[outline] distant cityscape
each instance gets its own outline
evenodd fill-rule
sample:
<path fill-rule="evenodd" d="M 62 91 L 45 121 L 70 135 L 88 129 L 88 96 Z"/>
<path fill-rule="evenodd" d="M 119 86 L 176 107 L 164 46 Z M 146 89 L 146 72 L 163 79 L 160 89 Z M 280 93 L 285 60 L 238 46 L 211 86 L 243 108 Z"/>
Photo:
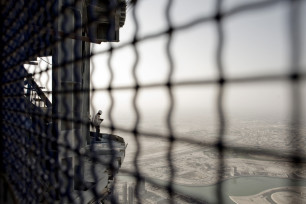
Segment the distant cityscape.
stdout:
<path fill-rule="evenodd" d="M 250 154 L 239 154 L 234 152 L 226 152 L 224 158 L 224 164 L 223 169 L 219 169 L 219 156 L 217 151 L 211 148 L 201 148 L 190 145 L 180 145 L 173 151 L 172 162 L 175 168 L 175 172 L 174 183 L 194 186 L 213 185 L 219 182 L 219 174 L 222 173 L 223 180 L 238 177 L 253 177 L 260 176 L 306 180 L 306 164 L 304 160 L 295 167 L 289 159 L 285 159 L 281 156 L 290 155 L 293 144 L 298 144 L 305 147 L 306 141 L 305 137 L 292 137 L 287 135 L 290 133 L 290 128 L 285 125 L 274 125 L 251 121 L 240 127 L 232 127 L 228 129 L 227 135 L 224 140 L 227 145 L 256 148 L 259 150 L 265 149 L 279 151 L 280 157 L 275 157 Z M 165 157 L 165 153 L 159 140 L 154 140 L 158 144 L 160 148 L 154 150 L 144 147 L 144 154 L 138 162 L 142 174 L 152 178 L 157 178 L 165 181 L 169 180 L 170 170 L 168 161 Z M 159 188 L 143 184 L 140 187 L 141 198 L 145 199 L 147 203 L 167 203 L 167 193 Z M 121 201 L 118 203 L 133 203 L 135 199 L 133 195 L 135 190 L 135 184 L 126 182 L 120 183 L 116 186 L 116 197 Z M 216 138 L 212 131 L 207 130 L 185 133 L 189 138 L 197 140 L 205 139 L 212 142 Z M 177 199 L 182 203 L 198 203 L 198 201 L 177 194 Z M 130 170 L 134 170 L 134 163 L 127 156 L 126 160 L 123 164 L 123 168 Z M 306 135 L 305 127 L 300 129 L 301 135 Z M 305 155 L 305 149 L 301 148 L 301 155 Z M 147 147 L 154 146 L 154 143 Z M 300 141 L 294 141 L 295 138 Z"/>

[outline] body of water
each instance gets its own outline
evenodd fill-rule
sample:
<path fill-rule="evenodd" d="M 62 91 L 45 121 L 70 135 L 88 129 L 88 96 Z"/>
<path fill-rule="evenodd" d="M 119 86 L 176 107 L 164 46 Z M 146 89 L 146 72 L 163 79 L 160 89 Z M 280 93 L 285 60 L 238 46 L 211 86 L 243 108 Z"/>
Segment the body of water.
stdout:
<path fill-rule="evenodd" d="M 234 203 L 229 196 L 247 196 L 254 195 L 267 190 L 280 187 L 291 186 L 306 186 L 306 180 L 294 180 L 286 178 L 262 177 L 255 176 L 253 177 L 236 177 L 222 181 L 220 184 L 222 185 L 222 189 L 223 201 L 226 203 Z M 209 203 L 218 203 L 217 191 L 218 185 L 194 186 L 174 184 L 174 190 L 180 194 L 201 200 L 206 201 Z M 131 182 L 135 179 L 133 177 L 118 175 L 118 180 L 125 182 Z M 167 182 L 157 179 L 148 178 L 153 182 L 159 185 L 166 186 Z"/>

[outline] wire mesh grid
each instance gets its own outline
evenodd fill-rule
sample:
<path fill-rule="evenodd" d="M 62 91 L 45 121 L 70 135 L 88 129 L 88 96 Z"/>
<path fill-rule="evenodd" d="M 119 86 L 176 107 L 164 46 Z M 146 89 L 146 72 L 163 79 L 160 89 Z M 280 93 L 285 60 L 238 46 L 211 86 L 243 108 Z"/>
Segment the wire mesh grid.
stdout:
<path fill-rule="evenodd" d="M 305 172 L 305 159 L 304 148 L 301 144 L 304 138 L 302 119 L 302 92 L 305 75 L 301 68 L 303 37 L 300 32 L 302 0 L 276 0 L 248 2 L 225 11 L 221 8 L 225 1 L 219 0 L 214 1 L 215 7 L 212 15 L 204 14 L 195 19 L 184 24 L 176 25 L 170 15 L 175 1 L 167 0 L 164 12 L 167 29 L 145 35 L 140 35 L 141 24 L 137 15 L 138 7 L 141 1 L 84 1 L 78 0 L 38 1 L 2 1 L 1 76 L 1 151 L 1 169 L 3 178 L 1 195 L 10 194 L 2 187 L 8 184 L 14 202 L 21 203 L 56 202 L 67 203 L 109 202 L 114 203 L 135 202 L 144 203 L 149 202 L 141 191 L 145 182 L 162 195 L 153 202 L 186 203 L 227 203 L 225 181 L 227 172 L 227 156 L 232 154 L 265 156 L 286 161 L 290 168 L 278 166 L 290 172 Z M 225 97 L 228 85 L 237 84 L 241 86 L 250 83 L 260 84 L 265 82 L 284 83 L 290 87 L 291 115 L 287 128 L 291 142 L 290 151 L 285 153 L 278 150 L 237 145 L 226 145 L 226 133 L 230 122 L 225 111 Z M 290 62 L 287 74 L 257 75 L 246 77 L 227 77 L 224 53 L 227 35 L 224 29 L 228 19 L 251 12 L 255 13 L 266 8 L 272 8 L 282 2 L 288 10 L 287 23 Z M 179 87 L 203 87 L 212 85 L 217 86 L 217 95 L 214 101 L 216 109 L 214 113 L 217 120 L 217 139 L 210 141 L 205 139 L 199 140 L 178 135 L 173 121 L 176 104 L 175 90 Z M 212 22 L 216 30 L 216 46 L 213 51 L 217 77 L 213 79 L 196 79 L 181 81 L 173 81 L 176 64 L 172 48 L 175 34 L 191 30 Z M 216 154 L 214 173 L 216 177 L 212 200 L 190 194 L 177 187 L 176 182 L 178 169 L 175 146 L 180 143 L 203 149 L 209 149 Z M 142 84 L 137 74 L 141 58 L 139 44 L 153 40 L 165 36 L 165 53 L 168 72 L 163 83 L 148 83 Z M 166 90 L 168 105 L 163 117 L 166 127 L 166 135 L 151 131 L 141 129 L 142 115 L 138 102 L 141 93 L 153 88 Z M 144 150 L 142 139 L 162 141 L 168 146 L 162 159 L 166 160 L 166 171 L 162 171 L 166 182 L 161 181 L 144 173 L 138 161 Z M 114 86 L 115 71 L 112 62 L 115 54 L 129 46 L 133 51 L 134 60 L 131 68 L 133 85 L 121 86 Z M 91 131 L 90 108 L 96 96 L 102 93 L 108 94 L 110 104 L 107 113 L 108 123 L 102 127 L 108 130 L 109 134 L 98 135 Z M 118 41 L 118 24 L 124 25 L 124 19 L 113 18 L 113 13 L 125 16 L 126 6 L 131 15 L 135 28 L 132 40 L 117 45 L 109 44 L 107 49 L 90 53 L 90 42 L 94 43 Z M 116 91 L 133 91 L 132 102 L 134 120 L 130 129 L 118 124 L 114 116 L 116 100 Z M 90 80 L 98 74 L 99 65 L 91 60 L 105 55 L 110 79 L 106 87 L 99 87 Z M 135 145 L 135 151 L 130 162 L 134 168 L 120 168 L 127 147 L 124 139 L 113 134 L 118 132 L 132 135 Z M 117 172 L 127 175 L 135 180 L 135 186 L 128 186 L 123 182 L 122 196 L 119 198 L 113 184 L 118 185 L 116 178 Z M 304 177 L 293 174 L 287 183 L 291 186 L 300 186 L 300 190 L 293 190 L 302 194 L 301 186 L 305 186 Z M 98 22 L 104 22 L 102 29 L 95 27 Z M 2 202 L 8 202 L 9 198 L 5 195 Z M 91 107 L 96 115 L 97 106 Z M 43 87 L 49 85 L 52 80 L 52 88 Z M 291 201 L 295 203 L 299 201 L 293 197 Z M 123 144 L 123 150 L 117 151 Z M 206 174 L 204 168 L 202 174 Z"/>

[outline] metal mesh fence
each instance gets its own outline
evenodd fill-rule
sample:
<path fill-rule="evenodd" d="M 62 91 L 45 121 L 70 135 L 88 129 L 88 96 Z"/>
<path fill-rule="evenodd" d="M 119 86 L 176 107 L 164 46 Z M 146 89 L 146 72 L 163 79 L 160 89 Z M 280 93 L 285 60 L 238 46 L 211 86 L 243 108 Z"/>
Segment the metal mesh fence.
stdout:
<path fill-rule="evenodd" d="M 222 7 L 226 1 L 219 0 L 213 1 L 214 10 L 210 16 L 205 13 L 185 23 L 177 25 L 170 15 L 176 1 L 172 0 L 166 1 L 164 12 L 165 29 L 147 34 L 141 34 L 140 16 L 136 14 L 142 1 L 99 0 L 59 0 L 55 1 L 33 0 L 31 1 L 1 1 L 2 16 L 1 21 L 1 154 L 1 201 L 5 203 L 55 203 L 87 203 L 91 202 L 132 203 L 228 203 L 228 187 L 224 180 L 239 176 L 236 167 L 230 166 L 231 158 L 246 158 L 252 155 L 257 161 L 266 160 L 274 167 L 283 170 L 288 178 L 285 184 L 294 188 L 287 190 L 297 193 L 290 197 L 292 203 L 303 202 L 305 179 L 305 130 L 303 124 L 303 89 L 305 85 L 305 73 L 302 60 L 304 38 L 301 31 L 304 22 L 301 18 L 305 2 L 301 0 L 273 0 L 245 2 L 227 10 Z M 241 18 L 248 13 L 267 12 L 280 4 L 287 9 L 286 24 L 289 63 L 285 74 L 265 74 L 237 77 L 228 77 L 225 51 L 228 36 L 225 27 L 231 18 Z M 289 140 L 286 151 L 276 148 L 267 148 L 227 141 L 231 120 L 225 112 L 227 88 L 234 85 L 243 86 L 250 84 L 267 84 L 265 83 L 285 84 L 289 89 L 290 115 L 285 130 Z M 190 31 L 207 24 L 214 24 L 216 44 L 212 51 L 217 77 L 210 79 L 204 78 L 179 81 L 174 79 L 178 64 L 175 59 L 173 48 L 176 34 Z M 216 122 L 213 140 L 209 139 L 208 132 L 200 132 L 196 137 L 179 135 L 178 126 L 174 122 L 178 104 L 177 89 L 186 87 L 203 90 L 209 86 L 215 86 L 216 97 L 208 99 L 214 101 L 214 115 Z M 161 37 L 165 39 L 164 55 L 167 70 L 164 82 L 142 83 L 138 73 L 142 58 L 140 48 L 142 43 L 153 41 Z M 167 106 L 161 113 L 165 131 L 149 131 L 142 128 L 143 114 L 139 99 L 144 92 L 154 89 L 166 91 L 166 97 L 152 100 L 166 100 Z M 213 180 L 214 187 L 209 190 L 198 187 L 190 190 L 186 185 L 178 185 L 182 173 L 179 169 L 183 169 L 190 164 L 177 155 L 181 150 L 189 161 L 194 156 L 191 149 L 202 153 L 207 156 L 199 157 L 199 178 Z M 114 84 L 116 73 L 113 62 L 117 53 L 127 48 L 132 49 L 129 53 L 133 58 L 130 69 L 131 85 L 118 86 Z M 110 104 L 107 109 L 103 128 L 107 133 L 97 133 L 92 124 L 100 106 L 93 103 L 102 94 L 106 94 Z M 115 118 L 116 104 L 131 103 L 133 118 L 129 125 L 123 125 Z M 130 13 L 135 30 L 131 39 L 116 45 L 119 40 L 119 28 L 124 26 L 126 11 Z M 91 80 L 105 73 L 97 71 L 102 67 L 93 59 L 104 57 L 109 79 L 104 87 Z M 119 91 L 131 91 L 130 101 L 118 101 L 116 95 Z M 146 162 L 141 162 L 146 158 L 143 154 L 155 154 L 160 148 L 162 153 L 157 158 L 148 157 Z M 160 178 L 147 173 L 146 166 L 159 173 Z M 125 180 L 116 180 L 117 175 L 134 181 L 132 186 Z M 106 44 L 103 50 L 92 49 L 104 45 L 94 45 L 103 42 L 115 42 Z M 180 146 L 193 147 L 186 151 L 175 147 Z M 268 136 L 260 132 L 256 137 L 260 138 Z M 210 154 L 214 155 L 210 163 L 206 161 Z M 130 135 L 129 140 L 131 147 L 127 145 L 126 135 Z M 215 167 L 209 169 L 201 166 L 207 164 Z M 269 138 L 266 143 L 277 143 Z M 249 160 L 240 160 L 250 166 Z M 211 174 L 215 179 L 204 177 Z M 275 202 L 270 195 L 268 201 Z M 153 142 L 144 144 L 144 140 Z M 157 164 L 150 168 L 151 163 Z M 129 153 L 129 147 L 134 151 Z"/>

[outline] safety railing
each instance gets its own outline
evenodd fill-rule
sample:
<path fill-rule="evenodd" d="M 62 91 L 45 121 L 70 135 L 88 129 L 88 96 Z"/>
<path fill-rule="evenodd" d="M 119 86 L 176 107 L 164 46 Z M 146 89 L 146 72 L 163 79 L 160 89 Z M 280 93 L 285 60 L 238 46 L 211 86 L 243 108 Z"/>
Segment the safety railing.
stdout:
<path fill-rule="evenodd" d="M 44 1 L 31 0 L 27 1 L 1 1 L 1 38 L 1 174 L 1 202 L 34 203 L 44 202 L 79 203 L 109 202 L 114 203 L 214 203 L 245 202 L 238 195 L 254 195 L 269 189 L 268 201 L 275 202 L 284 195 L 278 192 L 295 193 L 288 202 L 296 203 L 305 201 L 305 142 L 304 112 L 305 62 L 303 57 L 305 53 L 304 22 L 306 3 L 302 0 L 274 0 L 242 1 L 237 4 L 228 0 L 217 0 L 204 3 L 200 1 L 188 1 L 191 11 L 187 7 L 178 15 L 173 14 L 181 2 L 177 0 L 170 0 L 163 2 L 129 0 L 66 0 Z M 235 62 L 244 61 L 252 68 L 262 64 L 248 59 L 246 41 L 268 50 L 267 41 L 257 42 L 242 35 L 238 42 L 231 39 L 229 25 L 233 19 L 242 19 L 251 14 L 259 17 L 278 9 L 283 19 L 276 22 L 281 22 L 287 37 L 274 42 L 286 41 L 284 47 L 272 43 L 275 47 L 269 55 L 261 59 L 267 70 L 272 62 L 283 60 L 276 57 L 281 47 L 288 62 L 285 70 L 250 72 L 255 74 L 236 76 L 229 71 L 229 54 Z M 279 86 L 286 88 L 285 102 L 274 100 L 267 108 L 275 110 L 272 114 L 279 114 L 277 107 L 286 107 L 289 111 L 285 120 L 277 119 L 278 115 L 273 115 L 273 121 L 258 119 L 237 122 L 230 113 L 234 103 L 246 115 L 260 112 L 267 117 L 269 112 L 252 100 L 267 100 L 269 86 L 280 92 Z M 92 119 L 101 108 L 103 112 L 102 133 L 97 134 Z M 187 47 L 179 47 L 180 34 L 195 33 L 200 42 L 187 36 L 185 45 L 192 44 L 190 54 Z M 266 94 L 259 98 L 242 91 L 235 95 L 232 87 L 248 87 L 256 93 L 262 91 Z M 201 11 L 195 18 L 183 19 L 186 14 L 193 13 L 193 9 L 206 6 L 212 9 L 208 12 Z M 256 180 L 229 187 L 232 178 L 247 178 L 252 178 Z M 273 26 L 262 20 L 263 32 L 257 34 L 263 39 Z M 243 194 L 243 188 L 252 189 L 271 181 L 272 185 Z M 246 29 L 253 29 L 250 22 L 234 31 L 243 34 Z M 191 66 L 205 67 L 213 67 L 212 71 L 199 72 Z M 244 51 L 236 49 L 231 54 L 227 49 L 231 46 L 246 46 Z M 156 13 L 162 16 L 162 21 L 155 20 L 151 9 L 160 8 Z M 212 35 L 203 35 L 199 29 L 204 29 L 211 25 Z M 206 52 L 198 53 L 207 43 L 209 55 L 205 63 Z M 249 99 L 254 105 L 251 111 L 243 106 Z M 154 29 L 154 22 L 161 30 L 143 29 L 150 24 Z M 178 80 L 178 72 L 188 77 Z M 177 49 L 187 49 L 180 56 Z M 211 37 L 201 42 L 202 35 Z M 143 15 L 144 11 L 150 13 L 151 17 Z M 179 60 L 182 56 L 189 64 Z M 144 49 L 146 43 L 154 43 Z M 158 43 L 162 44 L 162 49 L 158 49 Z M 180 107 L 185 107 L 184 111 L 180 112 Z"/>

